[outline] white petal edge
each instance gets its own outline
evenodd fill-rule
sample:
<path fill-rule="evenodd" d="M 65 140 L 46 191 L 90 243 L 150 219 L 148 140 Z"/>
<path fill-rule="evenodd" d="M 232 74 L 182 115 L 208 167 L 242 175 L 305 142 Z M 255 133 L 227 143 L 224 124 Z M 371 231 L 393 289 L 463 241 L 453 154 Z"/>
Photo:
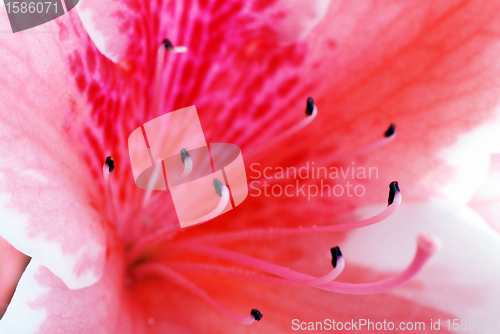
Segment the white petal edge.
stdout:
<path fill-rule="evenodd" d="M 29 306 L 29 303 L 34 301 L 41 296 L 49 291 L 49 289 L 38 284 L 34 276 L 38 272 L 42 265 L 35 260 L 32 260 L 27 267 L 20 280 L 13 298 L 0 322 L 0 333 L 7 334 L 27 334 L 36 333 L 47 316 L 46 311 L 42 309 L 35 309 Z"/>
<path fill-rule="evenodd" d="M 474 210 L 444 201 L 435 200 L 424 203 L 403 204 L 395 214 L 385 221 L 376 225 L 350 232 L 344 242 L 340 244 L 347 263 L 354 263 L 384 271 L 398 271 L 405 267 L 415 251 L 415 239 L 419 232 L 425 231 L 437 235 L 441 240 L 444 246 L 412 281 L 392 291 L 395 294 L 423 305 L 469 319 L 496 319 L 500 313 L 500 286 L 498 282 L 500 278 L 500 238 Z M 357 215 L 365 216 L 376 211 L 377 207 L 367 207 L 356 211 Z M 473 296 L 477 300 L 470 300 Z"/>
<path fill-rule="evenodd" d="M 22 244 L 24 248 L 18 249 L 27 255 L 37 259 L 48 267 L 54 274 L 62 279 L 70 289 L 77 289 L 89 286 L 93 284 L 99 280 L 101 276 L 94 274 L 91 270 L 87 270 L 83 273 L 76 276 L 73 272 L 79 261 L 84 255 L 94 258 L 101 258 L 105 251 L 105 244 L 100 244 L 90 241 L 75 254 L 70 254 L 63 252 L 60 244 L 46 240 L 43 236 L 35 237 L 29 237 L 25 227 L 28 220 L 27 216 L 20 213 L 13 209 L 4 207 L 10 202 L 10 194 L 1 192 L 0 195 L 0 234 L 7 240 L 16 247 L 17 243 Z M 18 228 L 11 228 L 12 224 L 16 224 Z"/>

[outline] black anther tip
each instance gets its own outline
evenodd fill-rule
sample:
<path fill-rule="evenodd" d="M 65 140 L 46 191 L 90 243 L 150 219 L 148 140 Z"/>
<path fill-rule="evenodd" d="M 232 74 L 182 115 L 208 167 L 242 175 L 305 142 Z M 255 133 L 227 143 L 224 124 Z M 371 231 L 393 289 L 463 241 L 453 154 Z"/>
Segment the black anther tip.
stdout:
<path fill-rule="evenodd" d="M 220 180 L 216 179 L 213 180 L 214 187 L 216 192 L 219 197 L 222 197 L 222 182 Z"/>
<path fill-rule="evenodd" d="M 108 166 L 109 168 L 109 172 L 112 173 L 114 172 L 115 168 L 115 160 L 110 156 L 108 156 L 105 161 L 105 162 Z"/>
<path fill-rule="evenodd" d="M 305 110 L 306 116 L 311 116 L 314 110 L 314 101 L 312 97 L 308 97 L 307 99 L 306 108 L 306 112 Z"/>
<path fill-rule="evenodd" d="M 389 186 L 390 190 L 388 200 L 388 205 L 390 205 L 393 203 L 396 193 L 401 191 L 400 190 L 399 185 L 397 181 L 392 181 Z"/>
<path fill-rule="evenodd" d="M 173 44 L 170 40 L 166 39 L 164 39 L 163 42 L 164 45 L 167 50 L 170 50 L 174 48 Z"/>
<path fill-rule="evenodd" d="M 261 320 L 263 316 L 261 312 L 257 309 L 252 309 L 251 311 L 251 315 L 254 316 L 254 317 L 256 321 L 260 321 Z"/>
<path fill-rule="evenodd" d="M 396 126 L 393 122 L 384 134 L 385 137 L 389 137 L 393 135 L 395 132 Z"/>
<path fill-rule="evenodd" d="M 342 256 L 342 254 L 339 247 L 337 246 L 333 248 L 331 248 L 332 260 L 332 264 L 333 268 L 336 268 L 337 264 L 338 257 Z"/>
<path fill-rule="evenodd" d="M 183 164 L 184 162 L 186 157 L 190 157 L 190 155 L 186 149 L 184 147 L 183 150 L 182 148 L 180 152 L 181 156 L 181 160 Z"/>

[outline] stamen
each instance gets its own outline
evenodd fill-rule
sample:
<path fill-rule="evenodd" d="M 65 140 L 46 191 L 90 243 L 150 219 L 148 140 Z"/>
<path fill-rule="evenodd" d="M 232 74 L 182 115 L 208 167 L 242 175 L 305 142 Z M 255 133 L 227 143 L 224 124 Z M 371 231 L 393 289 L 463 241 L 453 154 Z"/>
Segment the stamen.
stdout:
<path fill-rule="evenodd" d="M 216 179 L 214 179 L 213 182 L 215 190 L 218 196 L 221 197 L 222 195 L 222 182 L 220 180 Z"/>
<path fill-rule="evenodd" d="M 181 46 L 175 47 L 171 41 L 167 39 L 163 39 L 163 44 L 165 48 L 168 52 L 177 53 L 182 53 L 187 52 L 187 47 L 185 46 Z"/>
<path fill-rule="evenodd" d="M 394 199 L 396 195 L 396 193 L 400 192 L 399 186 L 397 181 L 392 181 L 389 186 L 390 190 L 388 200 L 388 205 L 391 205 L 394 201 Z"/>
<path fill-rule="evenodd" d="M 399 187 L 396 188 L 397 182 L 395 181 L 391 183 L 389 195 L 389 201 L 390 203 L 384 211 L 373 217 L 355 222 L 344 223 L 335 225 L 306 227 L 284 228 L 258 229 L 225 233 L 213 234 L 200 237 L 194 237 L 189 240 L 181 243 L 184 244 L 197 244 L 201 242 L 222 242 L 246 240 L 253 238 L 264 237 L 266 238 L 279 236 L 302 235 L 306 234 L 321 233 L 337 232 L 360 228 L 375 224 L 384 220 L 391 216 L 397 209 L 400 205 L 402 200 Z"/>
<path fill-rule="evenodd" d="M 313 97 L 308 97 L 306 103 L 306 118 L 301 121 L 276 137 L 270 140 L 269 144 L 264 144 L 259 146 L 251 151 L 250 151 L 249 155 L 250 160 L 254 160 L 251 158 L 258 153 L 271 146 L 281 141 L 297 132 L 306 126 L 314 120 L 318 113 L 317 107 L 314 104 Z"/>
<path fill-rule="evenodd" d="M 221 198 L 216 208 L 209 213 L 197 219 L 183 223 L 187 226 L 191 226 L 213 219 L 220 215 L 227 205 L 230 199 L 229 189 L 220 180 L 216 179 L 213 182 L 215 191 Z M 166 236 L 171 235 L 172 229 L 165 229 L 156 233 L 150 234 L 135 243 L 128 256 L 129 260 L 132 262 L 136 261 L 142 254 L 146 250 L 159 244 Z"/>
<path fill-rule="evenodd" d="M 115 160 L 110 156 L 108 156 L 105 161 L 103 165 L 103 176 L 105 183 L 104 187 L 105 189 L 105 196 L 107 204 L 107 209 L 108 213 L 113 219 L 116 224 L 118 221 L 118 216 L 112 189 L 111 185 L 110 176 L 115 170 Z"/>
<path fill-rule="evenodd" d="M 259 259 L 253 258 L 251 263 L 241 263 L 264 272 L 280 276 L 285 278 L 280 278 L 272 277 L 242 270 L 215 265 L 209 265 L 196 263 L 178 262 L 172 262 L 168 264 L 175 268 L 184 270 L 226 274 L 251 280 L 286 286 L 299 287 L 312 287 L 321 286 L 330 282 L 337 278 L 341 273 L 345 266 L 345 262 L 342 256 L 337 257 L 337 266 L 326 275 L 318 278 L 311 276 L 307 278 L 294 278 L 293 273 L 299 273 L 289 269 Z M 213 255 L 216 253 L 210 253 L 221 251 L 226 252 L 222 256 L 242 255 L 217 248 L 202 246 L 193 251 L 207 255 Z M 208 250 L 208 253 L 203 252 Z M 235 261 L 240 260 L 235 258 Z"/>
<path fill-rule="evenodd" d="M 180 152 L 181 156 L 181 159 L 182 163 L 186 164 L 185 163 L 185 159 L 188 157 L 190 157 L 190 155 L 186 149 L 184 147 L 183 150 L 182 148 Z"/>
<path fill-rule="evenodd" d="M 107 163 L 104 163 L 103 168 L 103 177 L 105 181 L 106 186 L 107 185 L 109 178 L 110 173 L 109 169 L 109 165 L 108 167 Z"/>
<path fill-rule="evenodd" d="M 384 134 L 385 137 L 392 137 L 390 136 L 394 135 L 395 131 L 395 125 L 393 122 L 388 129 Z"/>
<path fill-rule="evenodd" d="M 110 156 L 108 156 L 105 161 L 105 165 L 109 166 L 108 167 L 108 171 L 111 173 L 114 173 L 115 167 L 115 163 L 114 159 Z"/>
<path fill-rule="evenodd" d="M 434 235 L 427 233 L 420 233 L 417 238 L 417 251 L 412 262 L 404 271 L 397 275 L 388 279 L 377 282 L 364 284 L 359 284 L 336 282 L 331 282 L 318 288 L 329 291 L 347 294 L 371 294 L 383 292 L 392 289 L 405 283 L 415 276 L 422 268 L 428 260 L 442 248 L 441 241 Z"/>
<path fill-rule="evenodd" d="M 157 50 L 157 60 L 155 74 L 155 88 L 153 104 L 153 112 L 158 115 L 162 113 L 163 109 L 163 97 L 162 90 L 163 92 L 162 85 L 162 73 L 164 65 L 166 48 L 163 43 Z"/>
<path fill-rule="evenodd" d="M 347 152 L 334 156 L 328 157 L 327 163 L 331 163 L 336 161 L 343 160 L 372 151 L 389 143 L 396 138 L 395 124 L 393 122 L 385 132 L 383 138 L 379 139 L 372 143 L 354 150 L 349 152 Z"/>
<path fill-rule="evenodd" d="M 189 226 L 201 223 L 212 219 L 220 215 L 227 205 L 230 199 L 229 190 L 220 180 L 216 179 L 213 181 L 215 190 L 218 196 L 221 197 L 219 203 L 215 209 L 209 213 L 197 219 L 185 223 L 185 225 L 189 225 Z"/>
<path fill-rule="evenodd" d="M 142 206 L 144 208 L 147 206 L 150 200 L 153 190 L 155 184 L 157 183 L 158 179 L 162 173 L 162 163 L 158 163 L 154 165 L 154 170 L 149 180 L 148 181 L 147 188 L 143 199 Z"/>
<path fill-rule="evenodd" d="M 155 274 L 161 277 L 171 279 L 181 286 L 211 305 L 228 317 L 242 324 L 250 324 L 257 320 L 262 320 L 262 314 L 256 309 L 252 309 L 249 317 L 244 318 L 237 315 L 227 309 L 212 298 L 206 292 L 190 281 L 175 271 L 163 265 L 155 264 L 145 264 L 138 267 L 137 268 L 138 275 L 151 274 Z"/>
<path fill-rule="evenodd" d="M 167 51 L 169 51 L 173 49 L 174 47 L 171 41 L 167 39 L 165 39 L 164 38 L 163 43 Z"/>
<path fill-rule="evenodd" d="M 312 97 L 308 97 L 306 104 L 306 112 L 305 110 L 306 116 L 311 116 L 313 114 L 314 110 L 315 107 L 313 98 Z"/>
<path fill-rule="evenodd" d="M 337 262 L 339 257 L 342 257 L 342 254 L 339 247 L 337 246 L 331 249 L 332 259 L 332 264 L 333 268 L 336 268 L 337 266 Z"/>
<path fill-rule="evenodd" d="M 313 286 L 323 290 L 347 294 L 370 294 L 383 292 L 392 289 L 405 283 L 417 274 L 425 264 L 441 247 L 441 243 L 438 238 L 430 234 L 422 233 L 417 238 L 417 251 L 411 264 L 401 273 L 391 278 L 377 282 L 364 284 L 358 284 L 338 282 L 329 282 L 319 286 Z M 250 256 L 219 248 L 203 246 L 185 248 L 186 250 L 227 260 L 271 273 L 281 277 L 293 280 L 304 280 L 311 279 L 314 277 L 298 272 L 292 271 L 282 267 L 268 263 L 264 261 Z M 226 273 L 232 275 L 236 272 L 227 271 Z M 235 276 L 241 276 L 237 272 Z"/>
<path fill-rule="evenodd" d="M 252 309 L 251 311 L 251 315 L 253 315 L 256 321 L 260 321 L 261 320 L 263 316 L 261 312 L 257 309 Z"/>
<path fill-rule="evenodd" d="M 103 165 L 103 176 L 106 182 L 107 184 L 109 179 L 110 174 L 114 173 L 115 169 L 115 160 L 110 156 L 109 155 L 106 159 L 104 164 Z"/>
<path fill-rule="evenodd" d="M 306 118 L 301 121 L 289 129 L 284 132 L 273 140 L 273 144 L 288 137 L 302 129 L 312 122 L 316 117 L 318 113 L 318 110 L 314 103 L 313 97 L 308 97 L 306 104 Z"/>
<path fill-rule="evenodd" d="M 187 47 L 182 46 L 174 47 L 172 43 L 168 39 L 164 39 L 160 46 L 158 48 L 157 53 L 155 75 L 155 86 L 153 106 L 153 112 L 158 115 L 163 113 L 164 99 L 164 94 L 161 93 L 165 91 L 162 86 L 162 75 L 166 54 L 166 52 L 175 53 L 182 53 L 187 51 Z"/>
<path fill-rule="evenodd" d="M 191 172 L 193 168 L 193 162 L 187 150 L 183 148 L 180 153 L 181 155 L 181 160 L 184 165 L 184 169 L 182 174 L 179 177 L 179 179 L 183 179 L 188 176 Z"/>

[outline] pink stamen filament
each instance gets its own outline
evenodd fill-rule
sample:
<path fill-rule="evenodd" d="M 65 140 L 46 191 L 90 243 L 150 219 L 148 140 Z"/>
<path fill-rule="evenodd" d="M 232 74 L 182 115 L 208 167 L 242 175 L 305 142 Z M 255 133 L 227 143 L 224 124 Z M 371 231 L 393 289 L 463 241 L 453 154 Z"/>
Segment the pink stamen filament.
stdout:
<path fill-rule="evenodd" d="M 152 193 L 154 187 L 158 180 L 158 179 L 162 173 L 162 163 L 158 163 L 154 165 L 154 170 L 152 174 L 150 179 L 148 180 L 147 189 L 143 199 L 142 208 L 146 207 L 150 200 Z"/>
<path fill-rule="evenodd" d="M 159 275 L 161 277 L 171 279 L 181 286 L 188 290 L 195 295 L 211 305 L 228 317 L 242 324 L 250 324 L 255 321 L 255 317 L 251 315 L 245 318 L 237 315 L 227 309 L 212 298 L 206 292 L 190 281 L 175 271 L 163 265 L 157 264 L 145 264 L 138 267 L 136 272 L 138 275 L 151 274 Z"/>
<path fill-rule="evenodd" d="M 152 111 L 156 112 L 156 115 L 159 115 L 163 113 L 164 105 L 164 94 L 161 93 L 165 91 L 163 88 L 162 81 L 162 76 L 166 54 L 166 52 L 175 53 L 182 53 L 187 52 L 187 47 L 183 46 L 178 46 L 167 50 L 164 43 L 161 43 L 157 51 L 156 65 L 155 74 L 155 87 L 153 107 Z"/>
<path fill-rule="evenodd" d="M 118 213 L 116 209 L 115 200 L 112 189 L 111 184 L 111 174 L 109 170 L 109 167 L 107 163 L 104 163 L 103 168 L 103 176 L 105 184 L 104 186 L 105 190 L 105 196 L 107 204 L 107 213 L 110 217 L 111 215 L 112 221 L 116 224 L 118 224 Z"/>
<path fill-rule="evenodd" d="M 432 256 L 442 247 L 439 239 L 432 235 L 425 233 L 420 233 L 417 238 L 417 250 L 413 260 L 407 268 L 402 272 L 395 276 L 378 282 L 363 284 L 359 284 L 336 282 L 331 282 L 318 288 L 323 290 L 347 294 L 371 294 L 384 292 L 392 289 L 405 283 L 415 276 Z"/>
<path fill-rule="evenodd" d="M 157 115 L 161 114 L 163 108 L 162 79 L 162 74 L 164 65 L 166 50 L 165 46 L 163 43 L 158 47 L 157 54 L 157 60 L 155 72 L 155 87 L 153 107 L 153 112 Z"/>
<path fill-rule="evenodd" d="M 185 46 L 177 46 L 172 49 L 168 51 L 170 52 L 173 53 L 184 53 L 188 51 L 188 48 Z"/>
<path fill-rule="evenodd" d="M 193 168 L 193 162 L 191 158 L 191 157 L 188 156 L 184 158 L 184 169 L 182 173 L 179 177 L 181 180 L 187 177 L 191 172 Z"/>
<path fill-rule="evenodd" d="M 221 195 L 222 195 L 218 204 L 214 210 L 213 210 L 209 213 L 197 219 L 187 222 L 186 224 L 190 226 L 193 225 L 201 223 L 212 219 L 220 215 L 222 212 L 226 207 L 230 199 L 229 189 L 225 185 L 221 185 Z"/>
<path fill-rule="evenodd" d="M 381 138 L 372 143 L 351 151 L 340 154 L 334 156 L 328 157 L 328 163 L 331 163 L 337 161 L 343 160 L 372 151 L 378 148 L 388 144 L 396 138 L 396 132 L 393 135 L 386 137 Z"/>
<path fill-rule="evenodd" d="M 295 279 L 286 279 L 267 276 L 252 272 L 245 271 L 237 269 L 220 266 L 181 262 L 174 263 L 170 263 L 168 265 L 177 269 L 192 271 L 197 271 L 226 274 L 228 275 L 240 277 L 258 281 L 280 285 L 298 287 L 314 287 L 326 284 L 337 278 L 343 270 L 345 266 L 345 262 L 342 256 L 337 259 L 337 266 L 326 275 L 318 278 L 302 279 L 297 280 Z M 289 269 L 283 268 L 284 269 L 290 271 Z"/>
<path fill-rule="evenodd" d="M 355 156 L 364 154 L 372 151 L 380 147 L 384 146 L 388 144 L 396 138 L 397 133 L 395 132 L 389 136 L 385 136 L 371 143 L 351 151 L 328 157 L 323 163 L 327 165 L 337 161 L 344 160 Z M 287 137 L 296 132 L 307 125 L 312 119 L 314 115 L 315 118 L 315 113 L 314 113 L 291 129 L 279 136 L 275 141 L 279 141 Z M 253 154 L 261 151 L 261 149 L 257 149 L 256 151 L 251 152 L 251 156 Z M 314 108 L 315 112 L 316 112 L 316 107 Z"/>
<path fill-rule="evenodd" d="M 223 233 L 191 238 L 192 239 L 177 244 L 185 246 L 195 245 L 208 242 L 223 242 L 245 240 L 253 238 L 266 238 L 280 236 L 286 236 L 307 234 L 322 233 L 337 232 L 355 229 L 375 224 L 384 220 L 391 216 L 401 204 L 401 193 L 398 191 L 395 196 L 392 204 L 387 207 L 384 211 L 373 217 L 352 223 L 347 223 L 328 226 L 321 226 L 290 228 L 268 229 L 260 229 Z M 135 260 L 146 250 L 159 244 L 167 238 L 171 239 L 171 229 L 165 229 L 147 236 L 138 242 L 136 246 L 129 255 L 130 259 Z"/>
<path fill-rule="evenodd" d="M 355 222 L 326 226 L 300 227 L 292 228 L 258 229 L 225 233 L 215 234 L 199 237 L 195 237 L 187 241 L 180 243 L 188 245 L 209 242 L 223 242 L 245 240 L 252 238 L 266 238 L 278 236 L 285 236 L 321 233 L 339 232 L 364 227 L 378 223 L 388 218 L 397 210 L 400 205 L 402 200 L 401 193 L 398 191 L 395 196 L 392 204 L 387 207 L 384 211 L 370 218 Z"/>
<path fill-rule="evenodd" d="M 315 105 L 312 114 L 306 117 L 298 123 L 276 137 L 272 139 L 266 144 L 258 146 L 256 149 L 251 150 L 249 154 L 250 160 L 253 160 L 252 157 L 264 150 L 273 145 L 283 140 L 304 128 L 313 121 L 316 117 L 318 113 L 317 107 Z"/>
<path fill-rule="evenodd" d="M 107 183 L 108 185 L 110 175 L 111 173 L 109 171 L 109 165 L 106 163 L 104 163 L 103 166 L 103 177 L 106 185 Z"/>
<path fill-rule="evenodd" d="M 289 129 L 284 132 L 274 139 L 273 138 L 273 142 L 277 142 L 282 140 L 290 136 L 299 131 L 305 127 L 313 121 L 316 117 L 318 113 L 317 107 L 315 105 L 313 111 L 311 115 L 307 116 L 301 121 Z"/>
<path fill-rule="evenodd" d="M 140 257 L 142 254 L 153 246 L 158 245 L 166 237 L 173 231 L 170 229 L 166 229 L 156 233 L 149 235 L 138 241 L 132 249 L 129 254 L 129 259 L 133 261 Z M 194 225 L 210 220 L 219 216 L 226 207 L 230 199 L 229 189 L 225 185 L 221 185 L 221 197 L 219 202 L 215 209 L 209 213 L 199 218 L 185 223 L 185 224 L 190 226 Z"/>
<path fill-rule="evenodd" d="M 373 283 L 359 284 L 336 282 L 329 282 L 323 285 L 315 287 L 323 290 L 346 294 L 370 294 L 383 292 L 394 288 L 405 283 L 417 274 L 424 265 L 441 247 L 439 239 L 431 235 L 425 234 L 420 234 L 417 239 L 418 248 L 413 260 L 409 266 L 401 273 L 391 278 Z M 267 272 L 291 280 L 302 280 L 302 281 L 314 279 L 312 276 L 284 268 L 250 256 L 224 249 L 206 246 L 188 247 L 185 250 L 219 258 Z M 232 274 L 229 270 L 227 273 Z"/>

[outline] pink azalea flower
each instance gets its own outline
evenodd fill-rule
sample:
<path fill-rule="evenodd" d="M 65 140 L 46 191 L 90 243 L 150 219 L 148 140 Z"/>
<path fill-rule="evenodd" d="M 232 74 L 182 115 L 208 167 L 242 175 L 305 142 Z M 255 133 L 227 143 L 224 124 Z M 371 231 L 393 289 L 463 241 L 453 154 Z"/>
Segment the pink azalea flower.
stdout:
<path fill-rule="evenodd" d="M 430 1 L 335 2 L 263 1 L 140 1 L 86 0 L 64 17 L 25 33 L 1 35 L 1 137 L 0 234 L 19 250 L 32 258 L 0 323 L 1 333 L 43 333 L 290 332 L 293 319 L 308 321 L 367 319 L 411 322 L 498 315 L 491 303 L 500 295 L 492 268 L 500 268 L 498 260 L 491 255 L 499 249 L 498 236 L 474 223 L 465 206 L 480 179 L 462 177 L 477 166 L 458 158 L 463 151 L 485 159 L 493 150 L 487 143 L 468 151 L 458 137 L 493 118 L 500 90 L 498 29 L 500 1 L 449 1 L 443 4 Z M 135 128 L 161 114 L 195 104 L 208 142 L 230 142 L 241 147 L 247 165 L 255 161 L 265 166 L 301 166 L 309 160 L 321 166 L 377 165 L 379 178 L 362 181 L 367 193 L 359 198 L 250 197 L 238 208 L 198 227 L 181 231 L 168 192 L 148 194 L 134 185 L 127 150 L 127 137 Z M 405 271 L 413 256 L 417 234 L 425 230 L 440 236 L 446 248 L 412 282 L 386 292 L 412 278 L 436 249 L 437 241 L 427 234 L 419 237 L 416 261 Z M 344 228 L 354 216 L 372 217 L 375 202 L 377 215 L 366 224 L 392 216 L 381 224 L 347 233 L 325 233 Z M 400 194 L 393 193 L 395 202 L 383 211 L 387 185 L 397 179 L 411 204 L 399 206 Z M 288 130 L 304 124 L 304 103 L 312 95 L 319 110 L 313 122 L 293 134 Z M 164 63 L 158 61 L 158 50 L 166 38 L 189 49 L 185 54 L 167 53 Z M 369 152 L 370 142 L 377 146 L 390 123 L 397 123 L 398 139 Z M 343 269 L 344 259 L 329 249 L 339 244 L 347 264 L 338 282 L 328 283 Z M 116 171 L 111 175 L 103 167 L 106 156 L 114 157 Z M 261 310 L 265 320 L 251 326 L 240 325 L 261 317 L 254 308 Z M 5 12 L 1 14 L 2 30 L 10 30 Z M 261 271 L 241 271 L 244 265 L 253 266 Z M 279 143 L 265 146 L 271 139 L 280 137 Z"/>

